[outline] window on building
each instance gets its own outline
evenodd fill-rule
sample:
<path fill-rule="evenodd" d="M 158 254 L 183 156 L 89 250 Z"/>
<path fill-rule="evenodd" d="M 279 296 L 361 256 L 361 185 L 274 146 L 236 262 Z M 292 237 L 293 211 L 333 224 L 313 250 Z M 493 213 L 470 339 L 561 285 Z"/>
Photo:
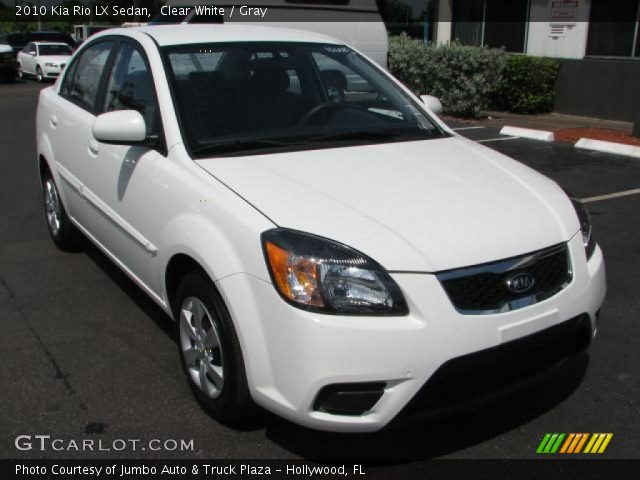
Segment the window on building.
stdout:
<path fill-rule="evenodd" d="M 395 35 L 403 32 L 413 38 L 420 39 L 427 43 L 435 40 L 437 20 L 437 5 L 440 0 L 376 0 L 382 18 L 390 35 Z"/>
<path fill-rule="evenodd" d="M 526 40 L 527 24 L 529 13 L 529 0 L 512 0 L 508 2 L 501 0 L 453 0 L 453 9 L 452 39 L 456 40 L 465 45 L 486 46 L 499 48 L 504 47 L 506 51 L 522 53 L 526 47 Z"/>
<path fill-rule="evenodd" d="M 640 9 L 640 0 L 617 0 L 613 2 L 609 0 L 592 0 L 587 48 L 587 55 L 599 56 L 640 57 L 640 46 L 638 28 Z"/>

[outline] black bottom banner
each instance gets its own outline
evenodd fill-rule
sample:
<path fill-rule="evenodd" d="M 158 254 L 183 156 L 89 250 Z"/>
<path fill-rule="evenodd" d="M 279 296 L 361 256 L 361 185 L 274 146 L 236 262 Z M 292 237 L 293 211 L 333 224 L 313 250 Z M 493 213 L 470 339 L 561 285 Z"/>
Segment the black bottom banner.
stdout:
<path fill-rule="evenodd" d="M 461 460 L 395 461 L 391 464 L 380 462 L 373 464 L 369 461 L 361 463 L 355 462 L 316 462 L 301 460 L 202 460 L 62 460 L 44 459 L 39 460 L 0 460 L 0 479 L 138 479 L 264 478 L 273 479 L 319 478 L 328 479 L 349 477 L 356 479 L 444 479 L 471 478 L 475 480 L 508 478 L 519 479 L 626 479 L 637 478 L 640 462 L 635 460 Z"/>

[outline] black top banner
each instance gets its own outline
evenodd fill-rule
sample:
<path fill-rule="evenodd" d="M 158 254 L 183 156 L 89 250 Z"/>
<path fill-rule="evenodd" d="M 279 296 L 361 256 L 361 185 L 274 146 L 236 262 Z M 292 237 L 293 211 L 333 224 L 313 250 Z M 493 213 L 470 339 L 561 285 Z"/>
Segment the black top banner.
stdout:
<path fill-rule="evenodd" d="M 578 22 L 638 22 L 638 0 L 549 0 L 545 2 L 531 2 L 527 0 L 451 0 L 445 3 L 451 6 L 444 11 L 440 0 L 0 0 L 0 22 L 38 22 L 42 23 L 67 22 L 93 24 L 149 23 L 156 24 L 167 23 L 288 22 L 381 22 L 399 24 L 447 22 L 543 22 L 551 24 L 574 24 Z"/>

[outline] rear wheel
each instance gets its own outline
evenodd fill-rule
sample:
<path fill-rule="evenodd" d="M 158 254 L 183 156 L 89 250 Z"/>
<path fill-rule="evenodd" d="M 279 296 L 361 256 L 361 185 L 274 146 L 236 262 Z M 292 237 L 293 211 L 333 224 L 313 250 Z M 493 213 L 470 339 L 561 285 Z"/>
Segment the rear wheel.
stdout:
<path fill-rule="evenodd" d="M 62 250 L 68 251 L 77 249 L 81 238 L 80 232 L 76 228 L 71 222 L 63 205 L 55 181 L 48 170 L 45 175 L 43 187 L 44 191 L 43 196 L 45 217 L 50 235 L 56 246 Z"/>
<path fill-rule="evenodd" d="M 176 321 L 176 337 L 183 367 L 194 395 L 202 407 L 213 417 L 223 423 L 237 423 L 249 417 L 253 411 L 253 405 L 248 388 L 243 358 L 238 337 L 228 311 L 222 299 L 212 283 L 204 273 L 194 272 L 186 275 L 181 282 L 175 299 L 174 317 Z"/>

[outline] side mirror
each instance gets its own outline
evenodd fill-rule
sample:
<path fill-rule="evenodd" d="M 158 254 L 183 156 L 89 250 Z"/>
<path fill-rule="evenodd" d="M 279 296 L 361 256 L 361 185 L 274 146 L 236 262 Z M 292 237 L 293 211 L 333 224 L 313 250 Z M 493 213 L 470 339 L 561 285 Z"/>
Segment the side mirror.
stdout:
<path fill-rule="evenodd" d="M 139 112 L 134 110 L 122 110 L 104 113 L 98 116 L 93 122 L 92 131 L 93 135 L 98 141 L 110 144 L 130 145 L 141 144 L 147 140 L 145 120 Z"/>
<path fill-rule="evenodd" d="M 439 99 L 430 95 L 421 95 L 420 97 L 425 105 L 430 111 L 436 115 L 440 115 L 442 113 L 443 109 L 442 105 Z"/>

